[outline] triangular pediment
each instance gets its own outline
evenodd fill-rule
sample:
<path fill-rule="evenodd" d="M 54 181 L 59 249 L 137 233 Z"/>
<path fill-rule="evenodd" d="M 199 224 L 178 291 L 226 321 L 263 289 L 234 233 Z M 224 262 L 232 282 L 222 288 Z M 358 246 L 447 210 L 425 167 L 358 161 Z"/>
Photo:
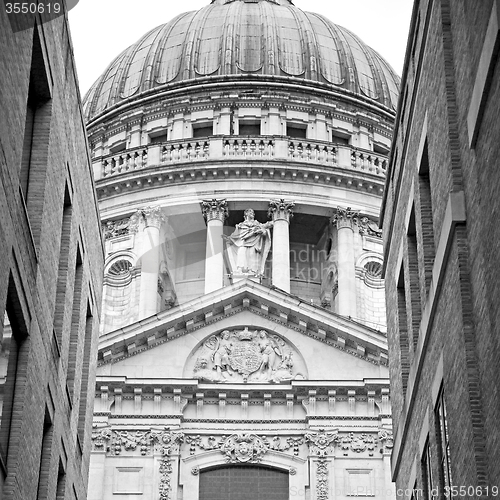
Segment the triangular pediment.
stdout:
<path fill-rule="evenodd" d="M 181 344 L 186 344 L 187 338 L 203 338 L 214 332 L 220 332 L 224 329 L 252 327 L 266 329 L 277 333 L 284 338 L 297 338 L 301 346 L 307 337 L 307 343 L 314 345 L 317 352 L 330 352 L 329 359 L 335 356 L 339 362 L 346 356 L 365 360 L 368 364 L 386 368 L 387 364 L 387 341 L 385 335 L 364 325 L 333 313 L 325 309 L 308 303 L 279 289 L 266 287 L 250 280 L 245 280 L 210 293 L 173 308 L 104 335 L 100 338 L 98 362 L 100 366 L 117 363 L 153 349 L 176 351 Z M 175 341 L 184 338 L 180 343 Z"/>

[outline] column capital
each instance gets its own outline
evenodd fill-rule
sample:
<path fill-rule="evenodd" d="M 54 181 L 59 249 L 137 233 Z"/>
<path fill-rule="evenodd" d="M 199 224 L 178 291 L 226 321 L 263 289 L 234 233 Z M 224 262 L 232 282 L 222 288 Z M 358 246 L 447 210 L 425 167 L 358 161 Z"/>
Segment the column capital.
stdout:
<path fill-rule="evenodd" d="M 226 199 L 213 199 L 209 200 L 202 200 L 200 204 L 201 204 L 202 213 L 207 223 L 213 220 L 218 220 L 222 222 L 228 217 L 229 213 Z"/>
<path fill-rule="evenodd" d="M 293 216 L 293 209 L 295 205 L 293 201 L 287 201 L 283 199 L 276 200 L 272 200 L 269 202 L 268 217 L 274 221 L 281 220 L 285 220 L 286 222 L 290 222 L 290 220 Z"/>
<path fill-rule="evenodd" d="M 146 227 L 150 226 L 155 227 L 159 229 L 162 223 L 166 221 L 166 218 L 162 212 L 161 208 L 157 206 L 149 206 L 142 209 L 142 213 L 144 218 Z"/>
<path fill-rule="evenodd" d="M 336 211 L 331 218 L 331 223 L 336 225 L 337 229 L 349 228 L 354 230 L 354 226 L 358 224 L 359 220 L 359 211 L 354 211 L 349 207 L 345 208 L 337 207 Z"/>
<path fill-rule="evenodd" d="M 138 210 L 130 217 L 129 228 L 130 231 L 135 232 L 137 231 L 141 222 L 143 222 L 145 227 L 155 227 L 159 229 L 162 223 L 166 221 L 166 218 L 163 213 L 161 208 L 158 206 L 149 206 Z"/>

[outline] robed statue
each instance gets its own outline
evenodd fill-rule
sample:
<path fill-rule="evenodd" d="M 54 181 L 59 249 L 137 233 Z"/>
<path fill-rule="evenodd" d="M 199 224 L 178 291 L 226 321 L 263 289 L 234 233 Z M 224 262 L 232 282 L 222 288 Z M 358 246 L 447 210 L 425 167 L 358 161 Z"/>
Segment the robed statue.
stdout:
<path fill-rule="evenodd" d="M 235 231 L 229 236 L 225 237 L 227 245 L 227 252 L 233 274 L 249 274 L 261 277 L 264 273 L 264 267 L 271 245 L 271 240 L 270 229 L 274 223 L 271 222 L 261 223 L 255 219 L 255 213 L 251 208 L 244 211 L 244 221 L 236 225 Z"/>

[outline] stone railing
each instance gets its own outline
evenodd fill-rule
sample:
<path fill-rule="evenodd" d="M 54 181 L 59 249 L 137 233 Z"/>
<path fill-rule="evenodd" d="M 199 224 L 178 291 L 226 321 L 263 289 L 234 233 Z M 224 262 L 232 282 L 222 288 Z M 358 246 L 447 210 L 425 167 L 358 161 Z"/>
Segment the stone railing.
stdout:
<path fill-rule="evenodd" d="M 274 157 L 274 153 L 275 141 L 268 137 L 245 138 L 233 137 L 224 140 L 223 145 L 223 156 L 226 158 L 251 159 L 270 159 Z"/>
<path fill-rule="evenodd" d="M 351 154 L 351 167 L 355 170 L 359 170 L 371 173 L 385 176 L 388 164 L 388 158 L 370 151 L 356 149 L 352 149 Z"/>
<path fill-rule="evenodd" d="M 337 161 L 337 146 L 331 145 L 330 143 L 306 141 L 289 140 L 288 153 L 288 158 L 298 161 L 302 161 L 323 164 L 336 165 Z"/>
<path fill-rule="evenodd" d="M 277 136 L 238 137 L 234 136 L 215 136 L 208 138 L 170 141 L 158 144 L 152 144 L 123 151 L 93 160 L 95 180 L 150 167 L 188 165 L 191 169 L 193 163 L 212 161 L 231 160 L 237 161 L 252 160 L 273 162 L 278 161 L 288 161 L 292 163 L 304 163 L 322 168 L 337 168 L 367 173 L 381 177 L 385 177 L 388 160 L 386 156 L 369 151 L 342 144 L 333 144 L 326 141 L 300 140 Z"/>
<path fill-rule="evenodd" d="M 148 164 L 148 147 L 139 147 L 141 148 L 136 148 L 109 155 L 102 160 L 102 177 L 107 177 L 118 174 L 145 168 Z"/>
<path fill-rule="evenodd" d="M 187 141 L 171 141 L 168 143 L 161 146 L 161 152 L 160 163 L 163 164 L 183 162 L 188 162 L 208 159 L 210 155 L 210 144 L 208 140 L 194 141 L 196 140 L 189 140 Z"/>

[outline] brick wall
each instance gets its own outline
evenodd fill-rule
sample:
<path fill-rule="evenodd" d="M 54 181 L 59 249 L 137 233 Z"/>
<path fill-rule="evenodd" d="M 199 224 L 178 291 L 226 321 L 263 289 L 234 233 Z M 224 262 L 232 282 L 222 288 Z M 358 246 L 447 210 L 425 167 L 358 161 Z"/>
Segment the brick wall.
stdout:
<path fill-rule="evenodd" d="M 500 73 L 497 50 L 488 51 L 488 46 L 498 47 L 498 29 L 488 32 L 490 18 L 498 20 L 500 3 L 492 0 L 481 2 L 481 7 L 464 0 L 424 0 L 416 2 L 402 84 L 403 90 L 382 213 L 386 261 L 385 276 L 395 441 L 392 468 L 398 489 L 424 485 L 426 479 L 420 471 L 423 444 L 427 436 L 430 444 L 434 482 L 439 483 L 441 453 L 436 435 L 434 411 L 439 387 L 443 386 L 449 429 L 450 461 L 454 486 L 480 487 L 470 498 L 487 495 L 487 489 L 500 483 L 499 365 L 500 275 L 496 261 L 500 240 L 498 214 L 500 210 L 498 160 L 499 152 Z M 405 329 L 401 319 L 406 311 L 408 330 L 414 335 L 419 330 L 418 342 L 410 342 L 408 390 L 403 394 L 401 361 L 405 354 L 401 347 Z M 407 244 L 411 205 L 414 201 L 417 259 Z M 407 299 L 405 312 L 397 309 L 398 279 L 402 268 Z M 416 322 L 414 314 L 419 301 L 422 317 Z M 479 101 L 477 117 L 471 120 L 471 112 Z M 470 142 L 472 129 L 477 133 L 476 141 Z"/>
<path fill-rule="evenodd" d="M 0 317 L 4 318 L 7 305 L 12 328 L 18 339 L 17 369 L 9 373 L 4 393 L 12 393 L 11 419 L 7 418 L 6 405 L 2 417 L 2 443 L 9 443 L 2 453 L 0 468 L 0 498 L 18 498 L 86 498 L 90 439 L 92 402 L 80 405 L 80 389 L 94 385 L 103 259 L 103 253 L 93 184 L 66 17 L 33 27 L 14 33 L 5 11 L 0 10 L 0 149 L 0 209 Z M 27 130 L 28 88 L 37 100 L 32 134 Z M 30 156 L 28 187 L 24 194 L 20 189 L 22 158 L 27 152 Z M 0 326 L 3 340 L 7 330 Z M 74 276 L 79 265 L 79 279 Z"/>

